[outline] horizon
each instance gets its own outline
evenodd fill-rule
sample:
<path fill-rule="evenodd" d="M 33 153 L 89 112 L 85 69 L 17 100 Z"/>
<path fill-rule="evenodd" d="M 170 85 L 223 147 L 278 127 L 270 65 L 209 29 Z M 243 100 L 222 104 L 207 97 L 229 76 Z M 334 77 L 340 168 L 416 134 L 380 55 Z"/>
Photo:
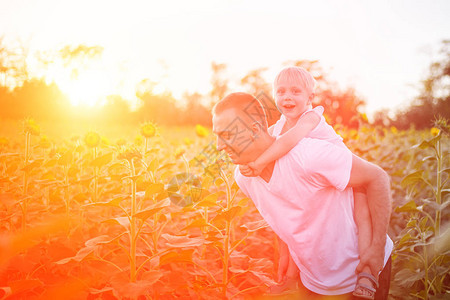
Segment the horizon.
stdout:
<path fill-rule="evenodd" d="M 156 92 L 171 91 L 177 100 L 186 92 L 205 94 L 210 90 L 211 62 L 227 64 L 226 76 L 231 82 L 231 91 L 238 86 L 235 82 L 255 68 L 267 68 L 262 77 L 269 83 L 287 60 L 318 60 L 332 81 L 337 82 L 340 88 L 353 87 L 366 104 L 365 111 L 369 116 L 383 108 L 393 111 L 409 103 L 417 95 L 421 80 L 426 77 L 429 65 L 434 60 L 441 41 L 447 38 L 450 22 L 446 17 L 450 11 L 450 3 L 441 1 L 426 4 L 421 1 L 396 2 L 382 1 L 375 4 L 367 2 L 347 1 L 347 6 L 338 5 L 329 0 L 318 3 L 301 2 L 293 4 L 284 1 L 275 5 L 250 1 L 204 1 L 159 3 L 134 1 L 122 7 L 119 2 L 98 1 L 87 6 L 87 2 L 31 1 L 6 3 L 0 0 L 0 34 L 12 41 L 23 40 L 31 52 L 57 50 L 67 45 L 79 45 L 100 46 L 104 48 L 101 59 L 89 65 L 85 72 L 80 72 L 77 85 L 70 77 L 70 69 L 57 69 L 44 76 L 53 81 L 70 97 L 72 104 L 80 103 L 81 99 L 90 98 L 83 104 L 92 105 L 89 101 L 114 93 L 135 102 L 135 88 L 140 80 L 148 78 L 156 83 Z M 39 74 L 43 70 L 33 69 L 32 74 Z"/>

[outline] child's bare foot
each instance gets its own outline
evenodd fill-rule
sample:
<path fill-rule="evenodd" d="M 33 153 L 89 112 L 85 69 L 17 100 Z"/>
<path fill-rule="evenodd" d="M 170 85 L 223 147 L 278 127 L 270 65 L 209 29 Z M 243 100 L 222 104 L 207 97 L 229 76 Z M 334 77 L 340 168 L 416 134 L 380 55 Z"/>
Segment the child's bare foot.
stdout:
<path fill-rule="evenodd" d="M 374 299 L 375 297 L 376 288 L 378 288 L 378 282 L 376 278 L 369 273 L 363 272 L 362 272 L 358 274 L 357 284 L 353 293 L 354 297 L 355 296 L 366 299 Z"/>
<path fill-rule="evenodd" d="M 293 290 L 297 289 L 297 282 L 298 278 L 293 278 L 289 277 L 285 279 L 280 283 L 276 285 L 270 287 L 270 293 L 273 294 L 280 294 L 284 292 L 289 290 Z"/>

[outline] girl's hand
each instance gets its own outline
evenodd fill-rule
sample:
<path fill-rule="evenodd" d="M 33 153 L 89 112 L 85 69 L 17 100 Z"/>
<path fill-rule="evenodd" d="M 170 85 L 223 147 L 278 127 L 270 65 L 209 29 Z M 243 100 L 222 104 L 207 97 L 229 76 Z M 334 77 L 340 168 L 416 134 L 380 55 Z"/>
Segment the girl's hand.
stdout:
<path fill-rule="evenodd" d="M 259 176 L 262 172 L 265 167 L 265 165 L 261 165 L 256 161 L 248 164 L 248 165 L 253 171 L 254 176 Z"/>
<path fill-rule="evenodd" d="M 247 177 L 254 177 L 259 176 L 254 174 L 254 170 L 248 165 L 239 165 L 239 169 L 242 175 L 246 176 Z"/>
<path fill-rule="evenodd" d="M 244 176 L 251 177 L 255 177 L 260 176 L 260 175 L 265 167 L 260 165 L 255 162 L 250 162 L 249 164 L 245 165 L 239 165 L 240 171 Z"/>

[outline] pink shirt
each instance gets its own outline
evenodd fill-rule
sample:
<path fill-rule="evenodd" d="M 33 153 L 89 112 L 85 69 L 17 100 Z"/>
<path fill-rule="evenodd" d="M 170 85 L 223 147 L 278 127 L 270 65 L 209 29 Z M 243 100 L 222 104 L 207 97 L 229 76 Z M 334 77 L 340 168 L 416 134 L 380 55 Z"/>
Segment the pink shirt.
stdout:
<path fill-rule="evenodd" d="M 353 192 L 351 188 L 347 188 L 352 164 L 352 153 L 347 149 L 319 139 L 304 138 L 288 153 L 276 161 L 271 179 L 268 183 L 260 177 L 244 177 L 237 167 L 235 171 L 235 180 L 241 189 L 253 202 L 263 217 L 276 233 L 288 246 L 293 259 L 299 268 L 302 282 L 304 286 L 316 293 L 327 295 L 335 295 L 348 293 L 354 290 L 356 282 L 355 270 L 359 260 L 357 229 L 353 216 Z M 385 256 L 385 263 L 389 257 L 393 247 L 392 241 L 387 237 Z"/>

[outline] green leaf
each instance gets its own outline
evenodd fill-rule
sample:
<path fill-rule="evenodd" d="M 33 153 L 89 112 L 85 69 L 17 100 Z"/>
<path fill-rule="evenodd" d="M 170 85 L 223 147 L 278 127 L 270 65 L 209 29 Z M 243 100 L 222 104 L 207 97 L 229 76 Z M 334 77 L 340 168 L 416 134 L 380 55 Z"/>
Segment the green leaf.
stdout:
<path fill-rule="evenodd" d="M 170 206 L 171 203 L 169 199 L 165 199 L 165 200 L 156 203 L 145 210 L 137 213 L 132 217 L 135 217 L 140 219 L 143 221 L 144 221 L 155 214 L 156 213 L 166 207 Z"/>
<path fill-rule="evenodd" d="M 176 163 L 167 163 L 157 168 L 157 170 L 162 170 L 166 169 L 171 168 L 171 167 L 176 165 Z"/>
<path fill-rule="evenodd" d="M 163 276 L 163 272 L 162 272 L 159 270 L 150 270 L 141 274 L 141 278 L 144 280 L 153 284 L 157 281 Z M 144 293 L 146 292 L 148 291 L 144 291 Z M 139 296 L 142 294 L 138 295 Z"/>
<path fill-rule="evenodd" d="M 111 243 L 121 237 L 124 234 L 121 234 L 117 236 L 113 238 L 112 238 L 107 235 L 103 235 L 95 237 L 85 242 L 85 246 L 90 247 L 94 247 L 98 245 Z"/>
<path fill-rule="evenodd" d="M 418 182 L 420 181 L 424 181 L 422 174 L 423 172 L 424 171 L 420 170 L 408 175 L 402 180 L 401 185 L 404 188 L 410 185 L 414 185 Z"/>
<path fill-rule="evenodd" d="M 404 245 L 405 244 L 406 244 L 413 239 L 415 239 L 408 233 L 406 234 L 400 239 L 398 243 L 398 247 L 400 247 Z"/>
<path fill-rule="evenodd" d="M 267 286 L 276 286 L 278 283 L 272 279 L 270 275 L 262 272 L 260 271 L 249 270 L 249 272 L 255 276 L 263 283 Z"/>
<path fill-rule="evenodd" d="M 108 219 L 104 221 L 101 222 L 104 223 L 118 224 L 122 226 L 126 229 L 128 230 L 130 226 L 130 223 L 128 217 L 118 217 L 116 218 Z"/>
<path fill-rule="evenodd" d="M 92 253 L 94 252 L 95 248 L 96 247 L 85 247 L 81 249 L 80 249 L 75 256 L 63 259 L 56 262 L 54 263 L 59 264 L 65 264 L 73 260 L 79 262 L 83 260 L 87 257 Z"/>
<path fill-rule="evenodd" d="M 108 171 L 109 173 L 114 172 L 120 172 L 126 170 L 128 170 L 128 167 L 122 163 L 120 162 L 118 162 L 113 164 L 108 167 Z"/>
<path fill-rule="evenodd" d="M 262 220 L 251 222 L 247 222 L 246 224 L 239 226 L 242 228 L 248 229 L 247 230 L 248 232 L 252 232 L 265 228 L 269 226 L 265 220 L 264 219 L 260 219 Z"/>
<path fill-rule="evenodd" d="M 395 281 L 401 284 L 403 287 L 408 289 L 412 287 L 412 286 L 416 281 L 421 280 L 424 276 L 424 271 L 422 270 L 415 272 L 411 270 L 407 269 L 403 269 L 401 270 L 395 274 Z"/>
<path fill-rule="evenodd" d="M 424 161 L 424 162 L 429 160 L 434 161 L 436 161 L 437 160 L 435 156 L 427 156 L 423 158 L 422 161 Z"/>
<path fill-rule="evenodd" d="M 60 165 L 64 165 L 66 166 L 70 164 L 72 164 L 71 163 L 73 159 L 73 154 L 71 150 L 67 150 L 58 160 L 58 164 Z"/>
<path fill-rule="evenodd" d="M 11 181 L 10 177 L 1 177 L 0 179 L 0 183 L 10 183 Z"/>
<path fill-rule="evenodd" d="M 417 212 L 420 210 L 418 210 L 415 202 L 413 201 L 415 200 L 412 200 L 400 207 L 397 207 L 395 210 L 395 212 Z"/>
<path fill-rule="evenodd" d="M 147 169 L 147 171 L 151 172 L 155 172 L 158 168 L 159 164 L 159 162 L 157 158 L 154 158 L 150 163 Z"/>
<path fill-rule="evenodd" d="M 42 281 L 35 279 L 21 279 L 23 280 L 12 281 L 8 282 L 8 286 L 10 287 L 12 294 L 18 294 L 18 293 L 33 289 L 37 287 L 40 287 L 44 285 Z M 4 298 L 3 298 L 1 299 L 6 299 Z"/>
<path fill-rule="evenodd" d="M 430 147 L 434 147 L 435 143 L 435 140 L 433 144 L 433 141 L 434 139 L 433 139 L 429 141 L 423 141 L 419 144 L 412 146 L 412 148 L 415 148 L 426 149 Z"/>
<path fill-rule="evenodd" d="M 158 194 L 155 198 L 156 201 L 160 201 L 169 197 L 169 195 L 167 191 L 163 191 L 163 192 Z"/>
<path fill-rule="evenodd" d="M 21 169 L 24 170 L 22 171 L 28 172 L 35 168 L 40 166 L 41 165 L 43 160 L 41 159 L 37 159 L 39 160 L 36 160 L 30 163 Z"/>
<path fill-rule="evenodd" d="M 412 228 L 416 226 L 417 224 L 417 220 L 415 219 L 410 219 L 407 224 L 407 228 Z"/>
<path fill-rule="evenodd" d="M 18 153 L 3 153 L 1 154 L 0 155 L 0 159 L 4 158 L 5 157 L 11 157 L 20 156 L 20 154 Z"/>
<path fill-rule="evenodd" d="M 426 227 L 428 221 L 428 217 L 425 217 L 421 219 L 419 223 L 419 228 L 423 231 L 425 231 L 425 227 Z"/>
<path fill-rule="evenodd" d="M 161 266 L 166 264 L 170 264 L 176 262 L 192 262 L 192 257 L 194 250 L 195 249 L 185 249 L 187 250 L 181 249 L 183 250 L 175 250 L 168 253 L 166 253 L 160 256 L 159 265 Z"/>
<path fill-rule="evenodd" d="M 450 201 L 448 201 L 439 205 L 436 201 L 430 200 L 425 199 L 421 201 L 425 202 L 423 203 L 425 204 L 431 208 L 435 211 L 443 211 L 449 204 L 450 206 Z"/>
<path fill-rule="evenodd" d="M 189 206 L 192 204 L 192 200 L 190 197 L 182 195 L 183 194 L 172 192 L 168 192 L 168 194 L 170 201 L 174 204 L 178 206 L 184 207 Z"/>
<path fill-rule="evenodd" d="M 111 287 L 105 287 L 101 289 L 89 288 L 89 293 L 95 295 L 100 294 L 106 292 L 113 291 L 115 290 Z"/>
<path fill-rule="evenodd" d="M 102 202 L 90 203 L 83 206 L 99 206 L 116 207 L 120 207 L 120 203 L 128 197 L 125 196 L 120 196 L 106 202 Z"/>
<path fill-rule="evenodd" d="M 133 176 L 128 176 L 122 177 L 123 181 L 125 179 L 129 179 L 133 181 L 135 181 L 139 179 L 139 178 L 143 176 L 140 174 Z"/>
<path fill-rule="evenodd" d="M 189 225 L 188 225 L 181 229 L 181 231 L 184 231 L 193 228 L 199 228 L 210 225 L 202 218 L 192 221 Z"/>
<path fill-rule="evenodd" d="M 163 238 L 167 241 L 166 245 L 170 247 L 176 248 L 195 247 L 199 246 L 204 244 L 205 240 L 204 239 L 199 237 L 179 236 L 172 235 L 165 233 L 160 236 Z"/>
<path fill-rule="evenodd" d="M 152 195 L 158 194 L 164 191 L 164 184 L 156 183 L 151 183 L 146 189 L 145 194 L 145 198 L 151 198 Z"/>
<path fill-rule="evenodd" d="M 450 175 L 450 168 L 447 168 L 442 170 L 441 169 L 440 173 L 446 173 L 449 177 Z"/>
<path fill-rule="evenodd" d="M 213 207 L 217 206 L 217 201 L 218 197 L 226 193 L 222 191 L 218 191 L 220 192 L 210 194 L 205 197 L 200 201 L 195 204 L 194 207 Z"/>
<path fill-rule="evenodd" d="M 209 194 L 211 193 L 207 190 L 196 186 L 191 185 L 189 188 L 189 195 L 192 199 L 192 202 L 198 202 Z"/>
<path fill-rule="evenodd" d="M 45 187 L 53 185 L 60 185 L 63 183 L 60 181 L 50 179 L 46 179 L 38 180 L 37 179 L 33 181 L 41 186 Z"/>
<path fill-rule="evenodd" d="M 91 166 L 100 168 L 105 165 L 112 161 L 113 155 L 113 153 L 111 152 L 94 159 L 90 164 Z"/>
<path fill-rule="evenodd" d="M 225 210 L 220 213 L 215 217 L 214 217 L 212 221 L 217 222 L 223 220 L 230 222 L 241 212 L 242 208 L 238 206 L 234 206 L 227 210 Z"/>
<path fill-rule="evenodd" d="M 45 168 L 46 166 L 46 168 L 55 166 L 58 162 L 58 160 L 56 159 L 51 159 L 45 163 L 44 166 Z"/>

